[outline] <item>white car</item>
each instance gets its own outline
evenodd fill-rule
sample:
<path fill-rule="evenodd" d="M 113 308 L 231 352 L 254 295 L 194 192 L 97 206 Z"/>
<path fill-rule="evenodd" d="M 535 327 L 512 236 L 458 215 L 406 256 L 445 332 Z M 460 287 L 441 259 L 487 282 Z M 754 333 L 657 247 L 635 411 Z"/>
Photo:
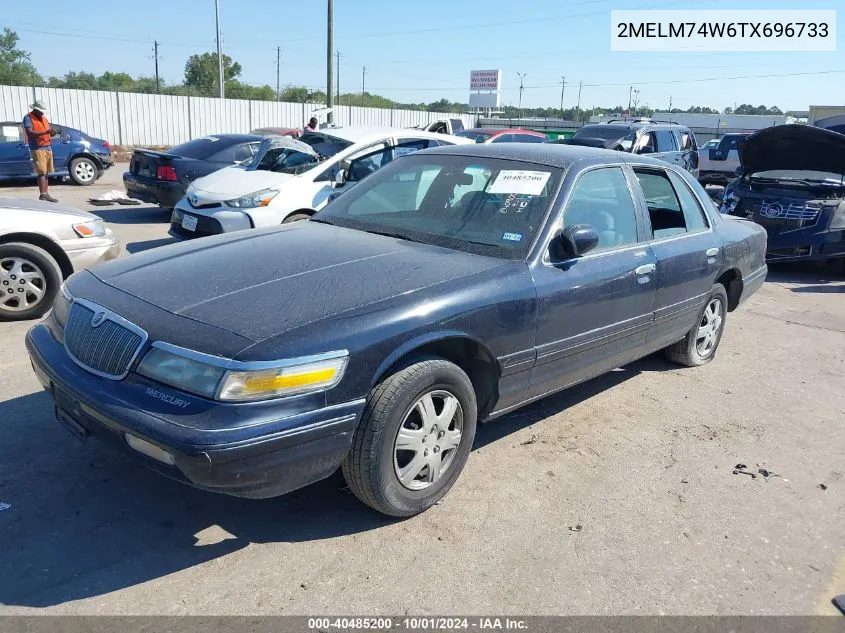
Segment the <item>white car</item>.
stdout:
<path fill-rule="evenodd" d="M 332 193 L 345 185 L 357 182 L 399 156 L 432 147 L 471 143 L 470 139 L 413 129 L 351 127 L 320 130 L 303 134 L 298 140 L 280 137 L 266 138 L 250 166 L 227 167 L 194 181 L 174 209 L 171 220 L 170 236 L 185 239 L 254 228 L 278 225 L 308 218 L 327 204 Z"/>

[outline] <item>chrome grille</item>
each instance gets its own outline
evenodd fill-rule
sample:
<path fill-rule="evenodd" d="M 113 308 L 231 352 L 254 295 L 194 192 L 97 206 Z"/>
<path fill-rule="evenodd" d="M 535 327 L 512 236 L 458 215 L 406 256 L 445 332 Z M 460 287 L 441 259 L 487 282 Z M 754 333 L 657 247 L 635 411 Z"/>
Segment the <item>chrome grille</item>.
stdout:
<path fill-rule="evenodd" d="M 76 299 L 70 308 L 64 332 L 66 350 L 75 362 L 92 373 L 111 379 L 123 379 L 146 339 L 146 333 L 141 329 L 107 310 L 87 301 Z"/>
<path fill-rule="evenodd" d="M 800 202 L 776 200 L 772 201 L 763 200 L 760 205 L 755 207 L 755 214 L 764 220 L 779 220 L 805 222 L 812 222 L 816 220 L 821 210 L 821 206 Z"/>

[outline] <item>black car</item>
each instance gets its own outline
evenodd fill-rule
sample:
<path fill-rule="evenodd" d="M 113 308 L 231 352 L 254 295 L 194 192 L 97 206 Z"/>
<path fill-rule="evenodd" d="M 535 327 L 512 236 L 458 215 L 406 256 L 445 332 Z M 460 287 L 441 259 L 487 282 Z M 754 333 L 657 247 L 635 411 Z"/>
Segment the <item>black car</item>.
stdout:
<path fill-rule="evenodd" d="M 188 186 L 194 180 L 228 166 L 250 163 L 264 137 L 257 135 L 233 134 L 223 134 L 195 139 L 164 152 L 141 149 L 133 151 L 129 171 L 124 173 L 123 180 L 128 196 L 170 209 L 184 196 Z"/>
<path fill-rule="evenodd" d="M 604 148 L 651 156 L 682 167 L 697 177 L 699 165 L 699 155 L 695 135 L 688 127 L 675 123 L 654 121 L 650 119 L 635 119 L 633 120 L 612 120 L 606 123 L 589 124 L 582 127 L 570 138 L 553 141 L 553 143 Z"/>
<path fill-rule="evenodd" d="M 677 363 L 696 367 L 713 360 L 728 314 L 763 284 L 765 232 L 752 222 L 720 216 L 699 184 L 686 171 L 656 160 L 611 151 L 554 145 L 488 144 L 445 147 L 404 155 L 365 179 L 307 221 L 185 242 L 137 254 L 70 277 L 49 318 L 29 330 L 26 343 L 36 374 L 55 399 L 58 419 L 78 437 L 98 435 L 163 473 L 205 489 L 245 497 L 273 497 L 326 477 L 341 467 L 352 491 L 365 503 L 388 515 L 408 516 L 429 508 L 453 486 L 469 456 L 478 420 L 490 419 L 658 350 Z"/>
<path fill-rule="evenodd" d="M 805 260 L 826 260 L 841 270 L 845 262 L 845 135 L 832 131 L 805 125 L 786 125 L 766 128 L 739 142 L 740 174 L 725 190 L 721 211 L 726 214 L 751 219 L 763 226 L 768 234 L 767 257 L 770 261 Z"/>

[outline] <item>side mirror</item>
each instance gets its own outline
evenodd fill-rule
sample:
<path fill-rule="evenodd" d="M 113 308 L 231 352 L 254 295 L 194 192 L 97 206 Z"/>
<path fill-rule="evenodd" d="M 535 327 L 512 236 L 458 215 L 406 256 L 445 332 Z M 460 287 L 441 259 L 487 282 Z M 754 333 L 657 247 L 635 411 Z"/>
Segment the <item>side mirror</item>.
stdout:
<path fill-rule="evenodd" d="M 594 249 L 598 245 L 599 237 L 597 230 L 594 226 L 585 224 L 569 225 L 559 233 L 553 243 L 556 243 L 556 255 L 568 258 L 579 257 Z"/>
<path fill-rule="evenodd" d="M 348 181 L 351 163 L 347 160 L 342 160 L 339 165 L 338 172 L 336 173 L 334 183 L 336 187 L 342 187 Z"/>

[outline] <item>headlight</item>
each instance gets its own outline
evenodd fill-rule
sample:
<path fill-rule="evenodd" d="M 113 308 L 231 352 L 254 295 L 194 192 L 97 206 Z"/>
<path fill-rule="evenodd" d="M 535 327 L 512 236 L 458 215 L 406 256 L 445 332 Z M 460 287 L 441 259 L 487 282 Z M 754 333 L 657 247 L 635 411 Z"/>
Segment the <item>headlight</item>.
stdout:
<path fill-rule="evenodd" d="M 280 192 L 272 189 L 265 189 L 236 199 L 226 201 L 227 206 L 238 208 L 251 208 L 268 206 L 272 200 Z"/>
<path fill-rule="evenodd" d="M 225 373 L 224 364 L 226 359 L 219 359 L 222 361 L 219 366 L 164 349 L 154 346 L 143 358 L 137 370 L 138 373 L 152 379 L 191 393 L 213 399 L 220 381 Z"/>
<path fill-rule="evenodd" d="M 56 321 L 63 327 L 65 325 L 70 307 L 73 301 L 73 297 L 68 290 L 65 283 L 62 283 L 53 305 L 53 314 Z"/>
<path fill-rule="evenodd" d="M 97 219 L 84 223 L 76 224 L 72 227 L 76 234 L 81 238 L 92 237 L 100 237 L 105 235 L 105 225 L 103 219 Z"/>
<path fill-rule="evenodd" d="M 724 195 L 722 204 L 719 212 L 726 214 L 730 214 L 734 211 L 741 200 L 742 199 L 732 192 L 726 191 Z"/>
<path fill-rule="evenodd" d="M 845 229 L 845 202 L 840 203 L 835 211 L 828 228 L 831 229 Z"/>
<path fill-rule="evenodd" d="M 343 351 L 273 363 L 260 363 L 254 368 L 245 363 L 199 353 L 157 341 L 140 362 L 137 372 L 149 378 L 185 391 L 211 399 L 237 402 L 254 401 L 282 397 L 331 388 L 341 380 L 347 363 L 348 353 Z"/>
<path fill-rule="evenodd" d="M 287 396 L 313 391 L 328 389 L 338 384 L 342 377 L 347 363 L 345 352 L 343 356 L 321 360 L 299 363 L 271 369 L 238 371 L 228 371 L 219 390 L 218 399 L 226 401 L 248 401 Z"/>

